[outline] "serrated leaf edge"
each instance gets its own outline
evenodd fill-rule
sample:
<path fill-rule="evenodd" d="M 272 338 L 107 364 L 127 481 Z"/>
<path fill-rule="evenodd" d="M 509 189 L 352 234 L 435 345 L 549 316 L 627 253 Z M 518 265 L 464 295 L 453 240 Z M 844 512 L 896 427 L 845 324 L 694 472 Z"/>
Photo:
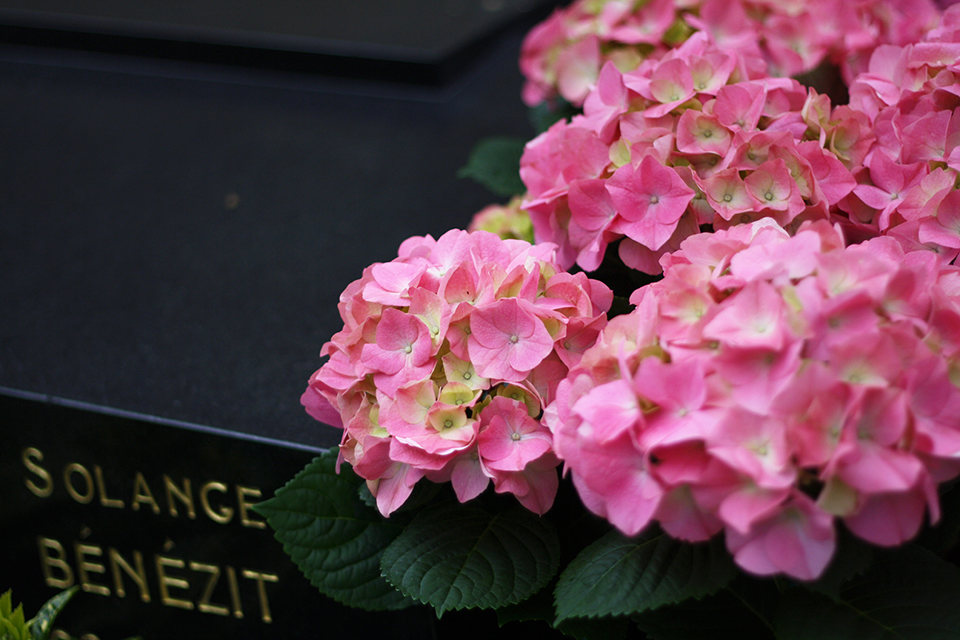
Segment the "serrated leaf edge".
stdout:
<path fill-rule="evenodd" d="M 621 605 L 617 608 L 611 607 L 605 611 L 597 611 L 583 614 L 573 613 L 564 614 L 560 612 L 559 597 L 561 589 L 564 585 L 564 577 L 562 573 L 555 590 L 555 607 L 558 613 L 553 625 L 556 626 L 569 619 L 582 618 L 594 620 L 610 616 L 619 616 L 630 615 L 659 608 L 666 605 L 678 603 L 690 599 L 699 600 L 723 588 L 735 574 L 731 573 L 725 584 L 719 584 L 713 592 L 706 592 L 677 599 L 670 599 L 662 600 L 654 606 L 640 609 L 628 608 Z M 660 562 L 664 566 L 670 566 L 687 543 L 676 541 L 664 532 L 659 531 L 652 533 L 640 534 L 640 539 L 623 537 L 620 543 L 609 548 L 598 560 L 609 555 L 626 546 L 634 547 L 631 551 L 607 569 L 603 575 L 607 575 L 611 571 L 636 553 L 640 553 L 647 545 L 659 543 L 662 539 L 678 542 L 669 560 Z M 648 591 L 656 591 L 669 575 L 665 572 L 656 576 L 657 582 Z M 613 531 L 594 543 L 599 544 L 609 535 L 621 535 Z M 646 575 L 646 566 L 639 576 Z M 634 584 L 635 589 L 641 580 L 637 580 Z M 594 584 L 598 584 L 601 580 L 596 580 Z M 684 583 L 690 583 L 688 578 Z"/>
<path fill-rule="evenodd" d="M 530 591 L 524 595 L 517 595 L 509 597 L 494 605 L 490 604 L 467 605 L 459 604 L 452 606 L 446 606 L 449 595 L 444 598 L 444 605 L 439 608 L 430 601 L 429 596 L 411 594 L 388 576 L 388 569 L 382 565 L 381 575 L 392 586 L 405 596 L 423 604 L 433 607 L 437 611 L 438 617 L 447 611 L 469 609 L 497 609 L 503 606 L 514 605 L 527 599 L 536 593 L 550 582 L 556 574 L 559 568 L 559 545 L 545 544 L 547 554 L 551 556 L 553 567 L 539 583 L 532 581 Z M 470 555 L 476 548 L 481 540 L 493 527 L 494 523 L 508 512 L 498 512 L 492 516 L 484 530 L 478 537 L 473 547 L 464 557 L 464 561 L 456 575 L 462 575 L 462 569 Z M 528 527 L 526 523 L 517 522 L 525 527 Z M 548 526 L 550 521 L 544 521 Z M 453 584 L 448 587 L 453 590 Z M 402 557 L 409 555 L 405 552 Z M 414 553 L 413 549 L 408 553 Z M 514 572 L 518 577 L 518 573 Z"/>
<path fill-rule="evenodd" d="M 378 522 L 375 518 L 367 519 L 345 516 L 322 518 L 329 521 L 341 521 L 364 525 L 361 531 L 333 546 L 323 546 L 311 544 L 312 536 L 296 534 L 308 528 L 319 518 L 315 513 L 302 510 L 274 506 L 282 495 L 290 491 L 295 491 L 315 494 L 327 500 L 336 500 L 344 495 L 330 496 L 330 491 L 326 492 L 316 487 L 298 485 L 306 476 L 329 475 L 321 466 L 334 454 L 330 450 L 310 461 L 297 475 L 276 491 L 275 496 L 254 506 L 258 514 L 266 517 L 276 539 L 304 577 L 322 594 L 341 604 L 368 611 L 398 610 L 410 605 L 402 601 L 377 605 L 380 600 L 389 599 L 389 592 L 368 603 L 352 595 L 383 578 L 377 576 L 348 588 L 332 588 L 322 583 L 318 575 L 310 576 L 319 572 L 305 568 L 305 561 L 313 552 L 329 552 L 337 547 L 355 543 L 372 526 L 382 526 L 402 530 L 403 526 L 385 520 Z M 282 513 L 304 518 L 308 523 L 301 528 L 291 528 L 281 531 L 275 524 L 274 518 Z M 359 556 L 353 565 L 365 563 L 383 552 L 375 549 L 369 555 Z M 355 491 L 356 487 L 351 487 L 349 498 L 359 506 L 376 514 L 372 509 L 360 503 Z M 349 480 L 339 474 L 345 484 L 349 484 Z M 290 539 L 298 537 L 305 542 Z"/>

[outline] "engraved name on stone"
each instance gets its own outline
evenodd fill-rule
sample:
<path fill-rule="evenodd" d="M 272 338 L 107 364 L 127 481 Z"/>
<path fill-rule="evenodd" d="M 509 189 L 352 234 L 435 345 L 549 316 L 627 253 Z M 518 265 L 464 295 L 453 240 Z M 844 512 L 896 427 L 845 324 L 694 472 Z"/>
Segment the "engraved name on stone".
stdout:
<path fill-rule="evenodd" d="M 142 602 L 242 619 L 245 615 L 241 596 L 248 590 L 254 594 L 259 607 L 256 618 L 263 623 L 272 623 L 269 595 L 270 585 L 279 581 L 278 575 L 255 568 L 238 567 L 201 558 L 183 558 L 170 553 L 171 542 L 153 553 L 140 550 L 122 550 L 90 541 L 92 533 L 88 528 L 80 536 L 82 540 L 63 541 L 40 533 L 36 538 L 40 567 L 46 586 L 62 589 L 77 585 L 85 592 L 107 597 L 126 598 L 129 593 L 137 593 Z M 45 464 L 42 449 L 26 446 L 21 452 L 25 488 L 39 499 L 50 498 L 59 482 L 71 500 L 82 505 L 97 504 L 104 508 L 167 515 L 174 518 L 205 519 L 217 525 L 264 529 L 267 524 L 250 509 L 262 496 L 260 488 L 211 480 L 196 485 L 189 477 L 173 478 L 166 474 L 150 479 L 137 470 L 125 486 L 107 486 L 102 466 L 69 462 L 58 469 Z"/>

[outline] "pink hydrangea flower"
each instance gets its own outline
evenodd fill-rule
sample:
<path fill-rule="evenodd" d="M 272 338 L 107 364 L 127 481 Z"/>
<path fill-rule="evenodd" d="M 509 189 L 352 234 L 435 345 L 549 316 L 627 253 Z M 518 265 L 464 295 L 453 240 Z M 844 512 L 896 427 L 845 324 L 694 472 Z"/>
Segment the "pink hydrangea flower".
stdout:
<path fill-rule="evenodd" d="M 659 259 L 704 225 L 720 228 L 769 216 L 786 228 L 796 228 L 803 220 L 826 219 L 858 183 L 850 170 L 867 152 L 874 138 L 866 115 L 841 107 L 831 111 L 829 99 L 791 79 L 746 75 L 744 59 L 716 44 L 706 32 L 698 32 L 657 60 L 648 59 L 635 70 L 624 73 L 608 62 L 599 74 L 599 84 L 584 103 L 584 114 L 558 123 L 526 145 L 519 172 L 529 192 L 522 206 L 530 213 L 536 241 L 558 244 L 560 265 L 568 269 L 574 264 L 591 271 L 598 268 L 610 246 L 616 244 L 619 257 L 627 267 L 655 274 L 660 272 Z"/>
<path fill-rule="evenodd" d="M 888 235 L 897 239 L 906 248 L 927 248 L 953 260 L 960 252 L 960 222 L 957 212 L 960 201 L 957 190 L 960 177 L 960 53 L 960 6 L 951 6 L 944 14 L 940 25 L 929 32 L 922 41 L 900 47 L 886 46 L 874 52 L 866 71 L 855 78 L 850 89 L 852 107 L 860 112 L 876 135 L 873 141 L 854 156 L 858 166 L 853 167 L 858 183 L 851 194 L 838 204 L 844 215 L 841 221 L 852 235 Z"/>
<path fill-rule="evenodd" d="M 826 60 L 840 67 L 846 82 L 865 69 L 872 52 L 883 44 L 902 46 L 916 41 L 937 22 L 938 8 L 950 2 L 926 0 L 806 0 L 795 2 L 772 2 L 765 0 L 657 0 L 632 4 L 622 0 L 578 0 L 558 11 L 528 33 L 521 51 L 520 68 L 526 79 L 522 96 L 531 106 L 560 97 L 577 106 L 583 105 L 602 73 L 603 65 L 612 61 L 623 72 L 635 70 L 645 61 L 658 60 L 697 32 L 706 33 L 724 49 L 739 56 L 738 75 L 766 74 L 788 77 L 813 70 Z M 712 74 L 697 74 L 702 79 Z"/>
<path fill-rule="evenodd" d="M 368 484 L 384 516 L 400 507 L 421 479 L 451 483 L 460 501 L 472 499 L 492 483 L 496 491 L 513 493 L 524 506 L 541 514 L 550 507 L 558 487 L 557 460 L 552 450 L 552 433 L 539 422 L 544 406 L 552 400 L 557 385 L 603 328 L 613 295 L 603 283 L 560 271 L 554 260 L 555 246 L 502 239 L 486 231 L 467 232 L 454 230 L 435 240 L 429 236 L 405 240 L 395 261 L 373 265 L 343 292 L 339 306 L 345 327 L 321 348 L 328 360 L 312 377 L 301 401 L 311 416 L 344 430 L 339 453 Z"/>
<path fill-rule="evenodd" d="M 636 290 L 631 298 L 635 311 L 612 319 L 560 385 L 544 415 L 556 449 L 587 507 L 630 536 L 655 521 L 676 538 L 700 542 L 721 531 L 738 566 L 757 575 L 786 574 L 802 580 L 816 579 L 831 561 L 836 545 L 836 520 L 866 541 L 890 547 L 914 537 L 927 515 L 932 523 L 940 516 L 936 485 L 960 474 L 960 386 L 954 373 L 960 365 L 959 269 L 932 252 L 906 252 L 894 239 L 881 237 L 847 246 L 837 228 L 822 220 L 802 222 L 792 236 L 770 217 L 685 239 L 676 252 L 663 257 L 664 279 Z"/>

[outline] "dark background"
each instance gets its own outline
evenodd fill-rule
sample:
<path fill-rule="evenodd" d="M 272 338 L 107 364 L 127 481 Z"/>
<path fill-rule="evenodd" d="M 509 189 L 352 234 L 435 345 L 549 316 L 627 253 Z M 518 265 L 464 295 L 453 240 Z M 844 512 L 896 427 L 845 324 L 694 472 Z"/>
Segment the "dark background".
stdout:
<path fill-rule="evenodd" d="M 403 239 L 465 226 L 474 212 L 498 198 L 456 173 L 477 141 L 496 134 L 532 138 L 517 65 L 521 37 L 547 9 L 522 12 L 508 2 L 503 18 L 482 23 L 461 11 L 460 39 L 399 48 L 376 40 L 386 33 L 411 33 L 416 12 L 401 13 L 409 23 L 373 5 L 338 3 L 363 8 L 373 35 L 366 54 L 351 34 L 352 53 L 331 45 L 325 16 L 312 41 L 298 21 L 296 38 L 225 27 L 110 17 L 98 22 L 57 10 L 74 3 L 52 2 L 50 12 L 29 13 L 10 1 L 0 7 L 0 386 L 169 419 L 314 446 L 331 446 L 340 435 L 307 417 L 298 402 L 308 377 L 319 365 L 319 347 L 342 326 L 336 307 L 340 292 L 372 262 L 391 260 Z"/>

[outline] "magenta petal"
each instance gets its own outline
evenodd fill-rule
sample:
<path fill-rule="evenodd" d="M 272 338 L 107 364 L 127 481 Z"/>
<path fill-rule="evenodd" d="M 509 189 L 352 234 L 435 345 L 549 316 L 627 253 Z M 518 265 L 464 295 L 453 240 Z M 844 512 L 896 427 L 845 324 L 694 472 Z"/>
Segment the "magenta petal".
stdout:
<path fill-rule="evenodd" d="M 338 410 L 333 407 L 328 400 L 312 387 L 308 386 L 301 397 L 301 403 L 309 415 L 315 419 L 326 424 L 339 428 L 343 428 L 342 420 Z"/>
<path fill-rule="evenodd" d="M 753 486 L 747 486 L 739 490 L 731 492 L 721 503 L 718 514 L 728 526 L 728 531 L 737 531 L 743 533 L 748 532 L 755 522 L 768 517 L 779 509 L 789 494 L 789 489 L 769 490 L 760 489 Z"/>
<path fill-rule="evenodd" d="M 513 493 L 524 507 L 533 512 L 542 515 L 551 508 L 559 486 L 559 479 L 555 464 L 556 458 L 551 455 L 547 455 L 540 461 L 533 462 L 522 471 L 510 472 L 495 472 L 494 482 L 497 493 Z"/>
<path fill-rule="evenodd" d="M 924 471 L 922 463 L 911 453 L 889 449 L 868 441 L 861 443 L 841 462 L 836 474 L 846 483 L 864 493 L 903 492 L 916 485 Z"/>
<path fill-rule="evenodd" d="M 628 381 L 620 379 L 596 387 L 576 402 L 573 409 L 593 430 L 593 435 L 600 442 L 606 442 L 614 439 L 627 432 L 631 431 L 641 416 L 637 395 Z"/>
<path fill-rule="evenodd" d="M 376 343 L 364 344 L 360 361 L 370 369 L 387 374 L 395 374 L 407 366 L 422 366 L 429 360 L 433 349 L 429 330 L 419 318 L 388 307 L 384 312 L 376 331 Z"/>
<path fill-rule="evenodd" d="M 716 516 L 700 508 L 694 499 L 689 487 L 684 484 L 670 491 L 661 501 L 655 517 L 665 531 L 675 538 L 692 542 L 705 541 L 722 529 L 723 523 Z"/>
<path fill-rule="evenodd" d="M 532 465 L 521 472 L 529 487 L 529 491 L 518 498 L 521 504 L 532 512 L 542 515 L 548 511 L 552 506 L 559 487 L 559 477 L 555 466 L 550 466 L 542 469 Z"/>
<path fill-rule="evenodd" d="M 461 503 L 466 502 L 480 495 L 490 483 L 490 479 L 484 472 L 476 451 L 471 451 L 460 456 L 453 464 L 453 468 L 450 479 L 458 499 Z"/>
<path fill-rule="evenodd" d="M 408 303 L 408 289 L 414 287 L 427 265 L 422 261 L 410 263 L 395 261 L 395 262 L 374 264 L 371 270 L 373 281 L 366 284 L 363 290 L 363 298 L 368 301 L 387 305 L 404 306 Z"/>
<path fill-rule="evenodd" d="M 552 439 L 549 431 L 528 414 L 526 404 L 498 395 L 481 412 L 482 427 L 478 437 L 478 449 L 480 457 L 488 468 L 500 471 L 520 471 L 530 463 L 552 449 Z"/>
<path fill-rule="evenodd" d="M 687 206 L 696 194 L 673 169 L 663 166 L 652 156 L 646 156 L 637 168 L 626 165 L 617 170 L 608 181 L 608 190 L 622 221 L 617 224 L 615 229 L 651 249 L 656 250 L 669 240 Z"/>
<path fill-rule="evenodd" d="M 765 281 L 757 281 L 748 284 L 728 300 L 726 305 L 703 329 L 703 336 L 737 348 L 756 348 L 778 350 L 784 348 L 787 338 L 787 331 L 784 325 L 784 301 L 776 289 Z"/>
<path fill-rule="evenodd" d="M 798 493 L 793 496 L 792 501 L 781 510 L 745 534 L 732 530 L 727 531 L 727 544 L 738 565 L 750 572 L 760 575 L 786 574 L 802 580 L 813 580 L 820 576 L 833 556 L 836 544 L 832 520 L 830 516 L 819 511 L 808 497 Z"/>
<path fill-rule="evenodd" d="M 468 339 L 468 353 L 478 372 L 483 377 L 503 380 L 518 381 L 526 377 L 526 373 L 535 368 L 553 349 L 553 340 L 540 319 L 521 307 L 516 298 L 505 298 L 485 307 L 474 310 L 470 316 L 470 335 Z"/>
<path fill-rule="evenodd" d="M 846 526 L 856 535 L 862 539 L 881 546 L 896 546 L 914 537 L 922 524 L 926 501 L 919 490 L 907 493 L 896 493 L 878 494 L 867 499 L 857 513 L 844 519 Z"/>
<path fill-rule="evenodd" d="M 425 475 L 423 471 L 404 464 L 397 463 L 388 475 L 386 474 L 377 481 L 367 481 L 372 493 L 376 496 L 378 509 L 383 516 L 387 517 L 402 505 L 410 495 L 416 482 Z"/>
<path fill-rule="evenodd" d="M 658 507 L 665 489 L 652 474 L 642 454 L 636 450 L 629 435 L 625 434 L 618 439 L 602 445 L 592 442 L 581 447 L 572 455 L 568 456 L 568 463 L 583 484 L 587 486 L 600 503 L 599 507 L 610 522 L 628 536 L 636 535 L 650 523 Z"/>

